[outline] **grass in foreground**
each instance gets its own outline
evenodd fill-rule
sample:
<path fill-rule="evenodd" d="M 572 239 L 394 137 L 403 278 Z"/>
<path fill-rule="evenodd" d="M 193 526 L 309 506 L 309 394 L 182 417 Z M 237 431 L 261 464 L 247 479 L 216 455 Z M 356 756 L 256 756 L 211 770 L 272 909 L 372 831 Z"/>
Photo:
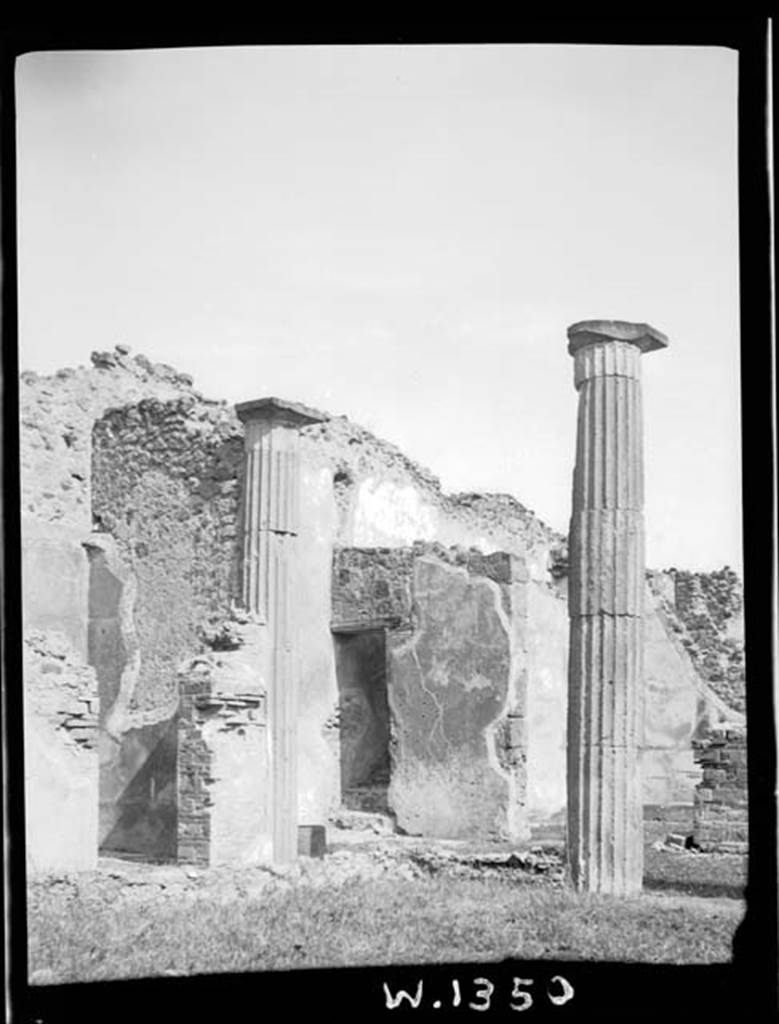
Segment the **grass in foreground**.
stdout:
<path fill-rule="evenodd" d="M 500 960 L 506 957 L 688 963 L 729 962 L 733 935 L 743 913 L 743 904 L 735 900 L 646 893 L 638 898 L 615 900 L 520 884 L 503 878 L 453 880 L 439 877 L 414 880 L 353 881 L 338 886 L 294 888 L 224 904 L 206 893 L 191 901 L 107 902 L 95 896 L 42 892 L 31 902 L 29 935 L 30 971 L 33 981 L 58 983 L 127 977 L 254 971 L 327 966 Z"/>

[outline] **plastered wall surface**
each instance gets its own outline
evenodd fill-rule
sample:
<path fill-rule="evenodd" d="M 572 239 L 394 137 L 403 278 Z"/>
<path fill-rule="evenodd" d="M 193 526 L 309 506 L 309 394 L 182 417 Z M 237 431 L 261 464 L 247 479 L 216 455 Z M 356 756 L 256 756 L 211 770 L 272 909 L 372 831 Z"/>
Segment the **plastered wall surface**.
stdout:
<path fill-rule="evenodd" d="M 353 644 L 384 626 L 387 646 L 386 685 L 390 713 L 391 759 L 388 805 L 400 828 L 414 834 L 457 837 L 485 835 L 519 838 L 525 834 L 525 683 L 527 678 L 524 591 L 527 580 L 525 563 L 504 553 L 487 556 L 460 548 L 446 549 L 441 545 L 418 543 L 411 548 L 337 549 L 334 565 L 333 611 L 335 628 L 373 627 L 364 633 L 350 633 Z"/>
<path fill-rule="evenodd" d="M 298 709 L 298 812 L 300 825 L 323 824 L 340 802 L 340 771 L 338 753 L 332 741 L 332 723 L 338 707 L 335 655 L 331 630 L 331 585 L 333 540 L 337 527 L 337 513 L 332 483 L 332 471 L 304 450 L 301 454 L 300 530 L 296 540 L 296 573 L 298 582 L 294 594 L 293 611 L 298 650 L 297 665 L 300 682 Z"/>
<path fill-rule="evenodd" d="M 25 802 L 27 867 L 31 873 L 61 870 L 75 871 L 95 868 L 97 856 L 98 782 L 97 742 L 97 686 L 94 672 L 75 652 L 63 633 L 30 629 L 24 644 L 25 708 Z"/>
<path fill-rule="evenodd" d="M 693 759 L 692 740 L 698 726 L 701 695 L 700 683 L 688 660 L 668 639 L 667 632 L 651 601 L 651 594 L 645 596 L 644 639 L 644 683 L 645 699 L 643 745 L 640 758 L 643 783 L 643 797 L 645 805 L 665 805 L 675 803 L 692 803 L 696 786 L 700 780 L 700 771 Z"/>
<path fill-rule="evenodd" d="M 75 652 L 85 659 L 87 651 L 88 565 L 82 541 L 89 535 L 85 529 L 65 523 L 46 523 L 29 516 L 22 516 L 23 553 L 22 560 L 23 625 L 25 631 L 36 629 L 63 632 Z"/>
<path fill-rule="evenodd" d="M 568 622 L 567 606 L 555 590 L 537 581 L 530 581 L 527 593 L 527 641 L 528 663 L 527 702 L 527 775 L 528 779 L 527 798 L 529 819 L 534 822 L 544 821 L 564 813 L 566 802 L 566 725 Z"/>
<path fill-rule="evenodd" d="M 407 833 L 455 838 L 478 835 L 507 835 L 509 786 L 498 762 L 491 730 L 504 710 L 511 666 L 509 630 L 498 586 L 490 580 L 470 577 L 466 570 L 423 557 L 414 565 L 414 592 L 418 621 L 409 636 L 395 633 L 390 636 L 389 697 L 393 715 L 394 747 L 389 801 L 399 826 Z"/>

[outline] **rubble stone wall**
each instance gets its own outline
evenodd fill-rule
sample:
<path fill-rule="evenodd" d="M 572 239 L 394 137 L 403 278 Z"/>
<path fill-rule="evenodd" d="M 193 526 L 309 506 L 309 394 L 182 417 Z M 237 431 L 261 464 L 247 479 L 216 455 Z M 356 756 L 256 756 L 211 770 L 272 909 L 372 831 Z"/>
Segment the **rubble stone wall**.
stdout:
<path fill-rule="evenodd" d="M 110 568 L 97 557 L 92 561 L 90 634 L 92 659 L 98 670 L 103 701 L 102 841 L 113 849 L 171 858 L 175 847 L 175 774 L 177 729 L 174 720 L 178 705 L 177 671 L 180 660 L 203 649 L 205 638 L 225 620 L 236 585 L 238 497 L 237 475 L 242 456 L 242 438 L 225 407 L 186 396 L 165 403 L 152 399 L 106 412 L 93 429 L 92 506 L 96 530 L 87 543 L 93 547 L 110 540 L 113 554 Z M 111 611 L 111 592 L 118 587 L 126 593 L 131 583 L 133 597 Z M 113 630 L 100 645 L 97 638 Z"/>
<path fill-rule="evenodd" d="M 669 630 L 685 648 L 698 674 L 727 706 L 736 712 L 744 713 L 746 704 L 744 647 L 744 615 L 743 586 L 736 573 L 727 566 L 720 570 L 706 573 L 672 569 L 666 572 L 649 574 L 650 585 L 665 616 Z"/>
<path fill-rule="evenodd" d="M 70 524 L 89 532 L 91 521 L 90 467 L 92 425 L 107 409 L 152 397 L 162 400 L 175 398 L 182 394 L 198 395 L 192 388 L 192 378 L 164 364 L 153 364 L 142 355 L 131 357 L 128 346 L 117 346 L 114 352 L 92 352 L 91 367 L 65 368 L 50 377 L 27 371 L 20 375 L 20 439 L 22 512 L 44 522 Z"/>
<path fill-rule="evenodd" d="M 176 697 L 175 672 L 180 659 L 202 647 L 202 633 L 222 623 L 235 593 L 238 567 L 237 532 L 239 509 L 238 476 L 242 460 L 242 438 L 231 415 L 219 404 L 199 402 L 190 396 L 169 403 L 146 399 L 137 405 L 111 410 L 96 423 L 93 438 L 93 513 L 98 530 L 114 537 L 119 555 L 137 582 L 134 620 L 141 651 L 141 662 L 129 710 L 148 719 L 162 709 L 166 713 Z"/>

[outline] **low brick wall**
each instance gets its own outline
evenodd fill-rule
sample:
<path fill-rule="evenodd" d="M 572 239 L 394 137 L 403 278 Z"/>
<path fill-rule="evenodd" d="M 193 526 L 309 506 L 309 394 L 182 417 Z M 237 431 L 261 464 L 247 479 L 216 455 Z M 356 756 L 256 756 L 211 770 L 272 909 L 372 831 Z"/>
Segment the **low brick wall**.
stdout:
<path fill-rule="evenodd" d="M 179 692 L 177 790 L 178 813 L 177 859 L 179 863 L 207 866 L 223 863 L 252 863 L 270 858 L 269 773 L 266 727 L 266 696 L 243 685 L 240 651 L 200 656 L 183 665 L 178 674 Z M 236 687 L 224 685 L 235 677 Z"/>
<path fill-rule="evenodd" d="M 212 762 L 212 753 L 203 738 L 198 703 L 203 697 L 207 699 L 211 691 L 211 679 L 208 665 L 194 663 L 179 673 L 179 697 L 177 787 L 178 829 L 177 862 L 206 866 L 209 862 L 210 836 L 210 803 L 208 799 L 208 785 Z"/>
<path fill-rule="evenodd" d="M 727 727 L 712 730 L 708 738 L 695 744 L 696 758 L 703 768 L 703 778 L 696 791 L 694 813 L 694 840 L 703 852 L 723 852 L 746 853 L 748 846 L 748 809 L 746 731 L 742 728 Z"/>

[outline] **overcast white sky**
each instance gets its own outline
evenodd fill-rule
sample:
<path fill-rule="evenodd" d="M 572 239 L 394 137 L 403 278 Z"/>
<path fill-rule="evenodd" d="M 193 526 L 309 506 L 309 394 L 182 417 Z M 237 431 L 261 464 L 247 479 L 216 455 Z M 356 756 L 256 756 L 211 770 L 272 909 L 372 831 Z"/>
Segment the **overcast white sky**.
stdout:
<path fill-rule="evenodd" d="M 399 446 L 439 476 L 445 489 L 509 491 L 560 531 L 568 531 L 576 406 L 565 327 L 587 317 L 646 320 L 670 336 L 670 348 L 644 357 L 647 560 L 652 567 L 741 566 L 738 247 L 736 148 L 737 54 L 715 47 L 482 46 L 239 48 L 29 54 L 17 64 L 20 366 L 42 372 L 89 362 L 89 352 L 119 343 L 192 374 L 200 391 L 235 402 L 274 393 L 348 416 Z"/>

